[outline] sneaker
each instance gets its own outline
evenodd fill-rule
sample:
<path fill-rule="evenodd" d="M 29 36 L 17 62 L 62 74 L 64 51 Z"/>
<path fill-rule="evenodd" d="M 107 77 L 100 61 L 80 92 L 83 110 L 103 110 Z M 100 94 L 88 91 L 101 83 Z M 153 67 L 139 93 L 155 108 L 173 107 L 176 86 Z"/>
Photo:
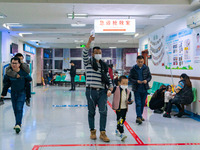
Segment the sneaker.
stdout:
<path fill-rule="evenodd" d="M 3 99 L 0 99 L 0 105 L 3 105 L 4 103 Z"/>
<path fill-rule="evenodd" d="M 121 141 L 123 141 L 128 137 L 123 133 L 121 133 L 121 134 L 120 138 L 121 136 Z"/>
<path fill-rule="evenodd" d="M 140 117 L 139 117 L 136 119 L 136 123 L 141 124 L 142 124 L 142 121 Z"/>
<path fill-rule="evenodd" d="M 29 108 L 30 106 L 30 98 L 27 98 L 26 100 L 26 104 Z"/>
<path fill-rule="evenodd" d="M 20 126 L 18 125 L 16 125 L 15 128 L 16 133 L 18 134 L 21 130 Z"/>
<path fill-rule="evenodd" d="M 146 120 L 142 117 L 142 119 L 140 120 L 144 121 Z"/>
<path fill-rule="evenodd" d="M 163 117 L 167 118 L 171 118 L 171 115 L 169 113 L 165 113 L 164 115 L 163 113 Z"/>
<path fill-rule="evenodd" d="M 12 128 L 15 130 L 17 125 L 16 125 Z M 20 126 L 21 129 L 22 125 L 22 123 Z"/>
<path fill-rule="evenodd" d="M 116 136 L 120 137 L 121 135 L 121 134 L 117 128 L 116 131 L 115 129 Z"/>

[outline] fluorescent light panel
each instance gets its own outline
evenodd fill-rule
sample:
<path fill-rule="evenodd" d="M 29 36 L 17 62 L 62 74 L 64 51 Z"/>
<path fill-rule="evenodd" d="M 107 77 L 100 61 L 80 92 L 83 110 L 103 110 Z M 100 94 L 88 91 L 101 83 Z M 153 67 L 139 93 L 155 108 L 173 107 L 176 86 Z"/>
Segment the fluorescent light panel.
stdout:
<path fill-rule="evenodd" d="M 28 41 L 35 42 L 40 42 L 40 40 L 30 40 Z"/>
<path fill-rule="evenodd" d="M 74 14 L 74 18 L 87 18 L 88 16 L 88 14 Z M 69 18 L 72 18 L 72 14 L 67 14 L 68 19 Z"/>
<path fill-rule="evenodd" d="M 74 40 L 75 43 L 84 42 L 84 40 Z"/>
<path fill-rule="evenodd" d="M 125 43 L 129 40 L 118 40 L 119 43 Z"/>
<path fill-rule="evenodd" d="M 108 47 L 111 49 L 118 48 L 116 47 Z"/>
<path fill-rule="evenodd" d="M 165 19 L 171 16 L 172 15 L 153 15 L 148 18 L 150 19 Z"/>
<path fill-rule="evenodd" d="M 24 34 L 28 35 L 29 34 L 33 34 L 31 33 L 19 33 L 19 36 L 23 37 Z"/>
<path fill-rule="evenodd" d="M 135 37 L 139 36 L 139 33 L 137 33 L 136 32 Z"/>
<path fill-rule="evenodd" d="M 7 24 L 3 24 L 3 27 L 8 28 L 6 29 L 10 30 L 10 28 Z"/>
<path fill-rule="evenodd" d="M 85 27 L 87 25 L 85 24 L 71 24 L 72 27 Z"/>

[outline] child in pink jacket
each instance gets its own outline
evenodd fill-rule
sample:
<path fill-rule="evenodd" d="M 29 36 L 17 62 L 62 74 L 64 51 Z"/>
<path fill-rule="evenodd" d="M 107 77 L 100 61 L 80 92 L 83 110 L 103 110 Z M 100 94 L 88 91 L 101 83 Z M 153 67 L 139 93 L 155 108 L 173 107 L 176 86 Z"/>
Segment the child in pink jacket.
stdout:
<path fill-rule="evenodd" d="M 131 100 L 131 93 L 129 89 L 128 88 L 128 78 L 125 76 L 123 75 L 119 77 L 119 86 L 114 87 L 113 91 L 111 92 L 114 94 L 113 98 L 112 107 L 115 111 L 116 109 L 117 120 L 117 124 L 116 135 L 120 137 L 121 137 L 121 141 L 124 141 L 127 137 L 124 133 L 124 123 L 126 119 L 126 114 L 128 110 L 128 104 L 132 104 L 133 102 L 133 100 Z"/>

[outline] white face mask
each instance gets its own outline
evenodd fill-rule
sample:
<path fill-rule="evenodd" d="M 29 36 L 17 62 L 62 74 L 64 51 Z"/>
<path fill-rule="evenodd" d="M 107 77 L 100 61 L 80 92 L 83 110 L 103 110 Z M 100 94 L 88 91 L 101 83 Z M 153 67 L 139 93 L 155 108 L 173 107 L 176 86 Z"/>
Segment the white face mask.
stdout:
<path fill-rule="evenodd" d="M 95 54 L 94 57 L 96 60 L 100 60 L 102 58 L 102 54 Z"/>
<path fill-rule="evenodd" d="M 128 85 L 121 85 L 120 87 L 124 90 L 128 88 Z"/>

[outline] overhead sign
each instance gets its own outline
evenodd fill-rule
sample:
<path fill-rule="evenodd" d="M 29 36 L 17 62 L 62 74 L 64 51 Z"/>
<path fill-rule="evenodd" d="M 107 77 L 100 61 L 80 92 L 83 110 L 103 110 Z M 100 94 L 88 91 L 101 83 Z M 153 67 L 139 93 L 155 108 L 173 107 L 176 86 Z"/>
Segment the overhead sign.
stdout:
<path fill-rule="evenodd" d="M 96 19 L 94 23 L 95 33 L 135 33 L 135 19 Z"/>
<path fill-rule="evenodd" d="M 30 46 L 26 44 L 24 44 L 24 51 L 34 54 L 36 53 L 36 49 L 35 48 Z"/>

